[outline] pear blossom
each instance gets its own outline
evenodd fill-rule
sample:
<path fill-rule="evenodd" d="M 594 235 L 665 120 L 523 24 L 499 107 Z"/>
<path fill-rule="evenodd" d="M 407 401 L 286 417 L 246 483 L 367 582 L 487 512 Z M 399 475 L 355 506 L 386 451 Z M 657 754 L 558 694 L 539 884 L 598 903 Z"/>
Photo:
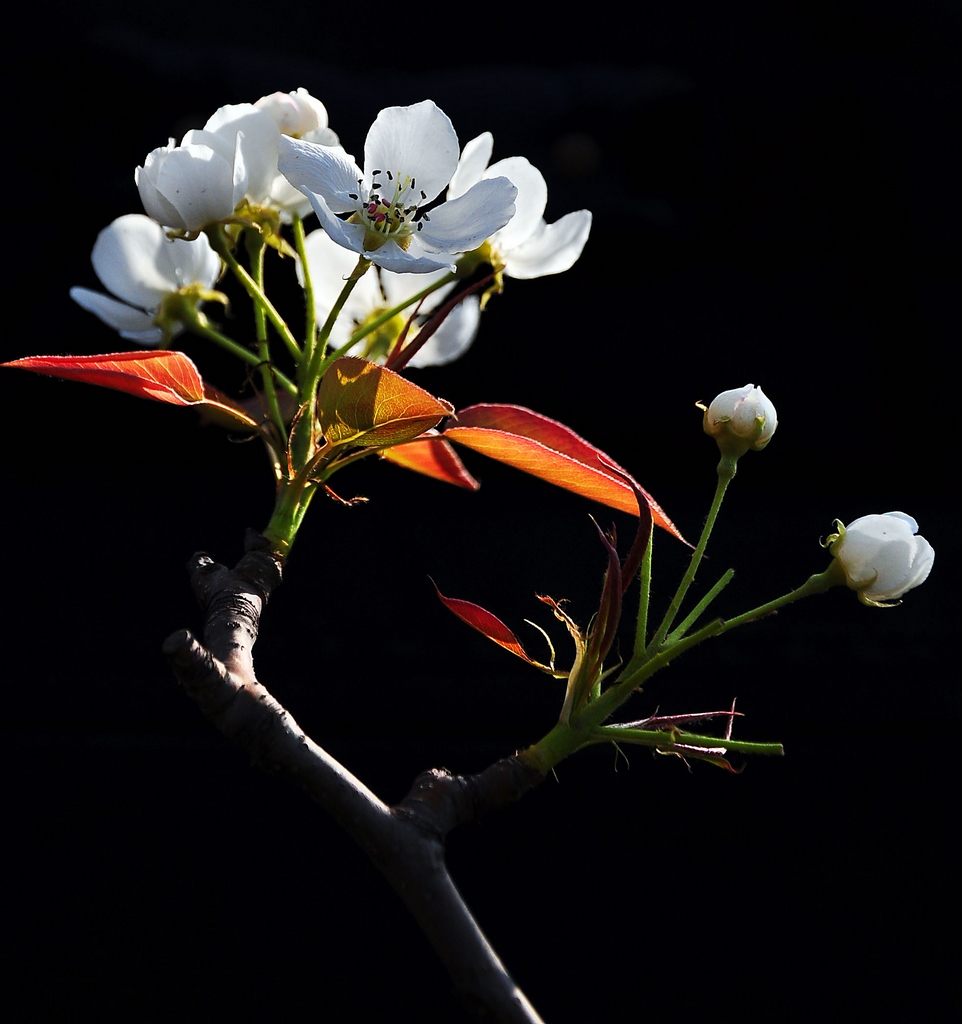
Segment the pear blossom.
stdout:
<path fill-rule="evenodd" d="M 182 327 L 174 322 L 162 324 L 164 303 L 173 295 L 193 297 L 195 302 L 208 298 L 223 299 L 219 294 L 210 291 L 220 274 L 221 262 L 204 235 L 192 241 L 168 238 L 163 228 L 153 220 L 141 214 L 130 214 L 118 218 L 100 232 L 92 250 L 91 261 L 98 278 L 114 297 L 79 287 L 70 289 L 70 296 L 82 307 L 119 332 L 121 337 L 150 347 L 179 333 Z"/>
<path fill-rule="evenodd" d="M 909 590 L 919 586 L 928 577 L 934 562 L 934 550 L 926 539 L 918 535 L 918 523 L 910 516 L 898 510 L 889 513 L 864 516 L 843 527 L 840 521 L 836 521 L 837 532 L 829 536 L 825 543 L 843 571 L 847 585 L 857 592 L 860 601 L 868 606 L 890 607 Z"/>
<path fill-rule="evenodd" d="M 707 408 L 702 403 L 697 405 L 704 410 L 703 424 L 705 432 L 715 438 L 722 452 L 738 457 L 750 449 L 760 451 L 769 443 L 777 426 L 777 414 L 774 406 L 760 387 L 749 384 L 743 387 L 725 391 L 716 396 Z"/>
<path fill-rule="evenodd" d="M 355 332 L 388 310 L 398 306 L 447 273 L 444 269 L 425 274 L 398 274 L 378 268 L 376 272 L 366 274 L 359 279 L 347 299 L 329 337 L 329 345 L 337 350 L 347 343 Z M 356 258 L 352 252 L 334 242 L 323 230 L 315 230 L 305 238 L 305 250 L 314 292 L 316 317 L 319 326 L 324 323 L 340 294 L 344 280 L 354 268 Z M 480 317 L 479 300 L 470 295 L 452 310 L 433 334 L 411 358 L 407 366 L 418 367 L 446 364 L 460 357 L 472 344 L 477 333 Z M 376 328 L 359 341 L 357 353 L 373 361 L 383 363 L 416 307 L 420 315 L 429 313 L 441 305 L 453 286 L 452 282 L 427 295 L 418 308 L 416 303 Z M 407 336 L 413 342 L 418 330 L 414 326 Z M 303 270 L 298 264 L 298 275 L 303 285 Z"/>
<path fill-rule="evenodd" d="M 271 116 L 282 134 L 326 146 L 339 146 L 338 135 L 328 127 L 328 114 L 325 105 L 303 88 L 287 93 L 277 92 L 261 97 L 253 105 Z M 290 220 L 292 213 L 302 218 L 311 212 L 310 202 L 305 195 L 293 187 L 278 170 L 271 185 L 268 197 L 268 205 L 280 211 L 283 220 Z"/>
<path fill-rule="evenodd" d="M 422 274 L 455 266 L 454 254 L 470 251 L 509 221 L 515 212 L 516 187 L 504 176 L 478 182 L 456 199 L 432 205 L 456 171 L 459 149 L 457 135 L 449 118 L 430 99 L 410 106 L 387 107 L 379 113 L 366 137 L 363 172 L 344 150 L 282 136 L 279 147 L 279 168 L 292 184 L 307 196 L 325 231 L 338 244 L 390 271 Z M 340 214 L 351 214 L 347 220 L 340 219 Z"/>
<path fill-rule="evenodd" d="M 167 146 L 153 150 L 135 173 L 135 180 L 146 212 L 165 227 L 195 233 L 210 224 L 230 219 L 244 200 L 255 206 L 267 204 L 277 169 L 277 142 L 281 132 L 273 116 L 251 104 L 238 104 L 220 107 L 201 130 L 189 130 L 178 147 L 171 138 Z"/>
<path fill-rule="evenodd" d="M 447 192 L 447 198 L 452 201 L 477 183 L 499 175 L 509 178 L 518 189 L 515 215 L 508 224 L 492 234 L 487 240 L 489 251 L 484 257 L 507 276 L 521 279 L 529 279 L 566 271 L 579 259 L 590 232 L 592 213 L 587 210 L 573 212 L 548 225 L 543 217 L 547 196 L 547 187 L 542 173 L 523 157 L 510 157 L 489 165 L 493 149 L 493 135 L 487 131 L 466 144 Z"/>

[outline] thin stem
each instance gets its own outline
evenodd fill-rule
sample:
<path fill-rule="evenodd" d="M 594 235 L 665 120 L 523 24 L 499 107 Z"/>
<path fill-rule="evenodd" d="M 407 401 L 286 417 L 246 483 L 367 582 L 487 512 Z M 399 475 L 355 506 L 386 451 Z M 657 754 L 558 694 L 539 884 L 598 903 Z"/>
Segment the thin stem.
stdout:
<path fill-rule="evenodd" d="M 784 752 L 782 744 L 771 742 L 741 741 L 723 737 L 690 733 L 675 729 L 648 730 L 625 728 L 614 726 L 602 726 L 592 730 L 592 737 L 595 742 L 628 742 L 669 750 L 680 744 L 707 747 L 725 748 L 726 751 L 735 751 L 766 756 L 781 756 Z"/>
<path fill-rule="evenodd" d="M 643 654 L 646 647 L 647 629 L 650 596 L 652 565 L 652 543 L 654 538 L 652 529 L 649 534 L 648 541 L 639 572 L 640 594 L 633 654 L 636 658 Z"/>
<path fill-rule="evenodd" d="M 309 364 L 313 357 L 317 338 L 316 303 L 310 270 L 309 262 L 307 258 L 305 233 L 302 219 L 295 215 L 292 219 L 292 225 L 295 243 L 295 247 L 300 263 L 302 282 L 305 299 L 305 319 L 304 361 Z"/>
<path fill-rule="evenodd" d="M 281 438 L 285 436 L 285 426 L 278 402 L 271 362 L 270 352 L 267 339 L 267 327 L 264 308 L 256 301 L 253 305 L 255 324 L 255 335 L 257 343 L 264 398 L 268 412 Z M 247 233 L 247 246 L 255 283 L 262 292 L 264 283 L 264 263 L 265 243 L 261 234 Z"/>
<path fill-rule="evenodd" d="M 674 642 L 684 636 L 690 626 L 694 624 L 711 603 L 728 584 L 734 576 L 734 570 L 729 569 L 722 576 L 698 603 L 685 619 L 666 639 L 668 643 Z"/>
<path fill-rule="evenodd" d="M 333 360 L 330 356 L 326 360 L 323 355 L 332 331 L 344 305 L 357 283 L 372 264 L 365 256 L 360 256 L 354 270 L 347 279 L 342 289 L 317 337 L 315 350 L 312 355 L 307 376 L 301 388 L 309 388 L 310 392 L 314 391 L 318 381 Z"/>
<path fill-rule="evenodd" d="M 203 314 L 199 314 L 197 318 L 190 321 L 182 321 L 191 332 L 212 341 L 252 367 L 258 367 L 262 364 L 258 354 L 246 348 L 215 329 Z M 297 387 L 292 381 L 279 371 L 273 370 L 274 376 L 277 383 L 286 391 L 292 395 L 297 395 Z"/>
<path fill-rule="evenodd" d="M 284 320 L 256 282 L 234 256 L 226 233 L 222 225 L 217 225 L 207 230 L 208 237 L 214 249 L 246 290 L 254 303 L 262 308 L 266 316 L 297 362 L 301 363 L 302 355 L 300 347 Z"/>
<path fill-rule="evenodd" d="M 735 476 L 737 460 L 724 454 L 717 467 L 718 478 L 714 498 L 697 545 L 693 552 L 687 569 L 656 633 L 648 647 L 649 651 L 657 651 L 663 643 L 675 619 L 699 567 L 729 483 Z"/>
<path fill-rule="evenodd" d="M 369 321 L 364 323 L 345 343 L 336 350 L 325 357 L 321 365 L 319 376 L 337 359 L 345 355 L 359 343 L 365 337 L 392 319 L 411 305 L 418 302 L 441 287 L 457 279 L 457 274 L 449 273 L 396 306 L 383 311 Z"/>

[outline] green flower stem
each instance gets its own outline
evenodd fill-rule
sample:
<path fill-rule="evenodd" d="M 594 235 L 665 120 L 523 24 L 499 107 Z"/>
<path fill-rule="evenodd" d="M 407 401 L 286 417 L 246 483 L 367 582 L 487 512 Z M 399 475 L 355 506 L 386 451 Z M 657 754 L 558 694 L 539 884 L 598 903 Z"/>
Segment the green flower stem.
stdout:
<path fill-rule="evenodd" d="M 304 358 L 306 363 L 310 364 L 314 354 L 317 338 L 316 305 L 315 297 L 306 250 L 306 243 L 304 227 L 302 219 L 295 215 L 292 219 L 292 225 L 296 249 L 300 262 L 302 285 L 305 297 L 305 323 Z"/>
<path fill-rule="evenodd" d="M 309 360 L 305 360 L 299 379 L 300 390 L 299 394 L 300 404 L 299 414 L 291 433 L 290 452 L 294 469 L 299 473 L 311 462 L 317 451 L 317 392 L 320 380 L 332 360 L 325 360 L 323 354 L 334 325 L 344 305 L 357 283 L 372 264 L 369 260 L 361 256 L 338 297 L 317 337 L 314 349 Z"/>
<path fill-rule="evenodd" d="M 639 572 L 640 593 L 633 656 L 637 658 L 643 654 L 646 648 L 647 626 L 650 598 L 652 562 L 652 544 L 654 537 L 654 530 L 651 529 Z"/>
<path fill-rule="evenodd" d="M 253 278 L 234 257 L 228 236 L 222 225 L 214 225 L 206 230 L 211 245 L 246 290 L 254 303 L 263 309 L 264 313 L 297 362 L 300 363 L 302 359 L 301 349 L 286 323 Z"/>
<path fill-rule="evenodd" d="M 254 306 L 255 330 L 264 398 L 268 413 L 278 432 L 278 437 L 283 438 L 286 432 L 284 420 L 279 407 L 271 363 L 270 353 L 267 338 L 267 326 L 264 308 L 255 301 Z M 259 290 L 263 293 L 264 279 L 264 256 L 266 244 L 261 233 L 248 232 L 246 237 L 249 257 L 253 273 L 253 279 Z"/>
<path fill-rule="evenodd" d="M 802 598 L 827 591 L 833 587 L 845 583 L 844 573 L 834 559 L 825 572 L 811 576 L 802 586 L 784 595 L 730 619 L 717 619 L 696 632 L 667 646 L 656 655 L 640 662 L 632 661 L 613 685 L 592 706 L 604 711 L 604 716 L 598 719 L 598 724 L 618 707 L 634 689 L 641 685 L 654 673 L 668 664 L 678 656 L 709 637 L 718 636 L 735 628 L 768 615 Z"/>
<path fill-rule="evenodd" d="M 718 479 L 712 504 L 697 545 L 692 555 L 687 569 L 669 605 L 664 618 L 648 647 L 649 651 L 655 652 L 661 647 L 675 619 L 699 567 L 716 520 L 727 488 L 736 473 L 737 459 L 729 455 L 723 454 L 717 468 Z"/>
<path fill-rule="evenodd" d="M 666 638 L 666 642 L 670 644 L 682 638 L 690 627 L 704 612 L 711 603 L 728 584 L 734 576 L 734 570 L 728 569 L 677 628 Z"/>
<path fill-rule="evenodd" d="M 193 333 L 212 341 L 249 365 L 256 367 L 261 366 L 261 360 L 258 354 L 246 348 L 213 328 L 204 313 L 198 313 L 196 317 L 190 320 L 182 319 L 184 326 Z M 274 377 L 277 383 L 287 392 L 296 396 L 297 388 L 295 384 L 283 374 L 275 370 Z"/>
<path fill-rule="evenodd" d="M 340 353 L 340 351 L 327 358 L 323 355 L 335 323 L 344 305 L 357 283 L 372 265 L 366 257 L 360 256 L 354 270 L 348 278 L 318 335 L 315 350 L 312 356 L 307 377 L 301 387 L 312 392 L 328 367 Z"/>
<path fill-rule="evenodd" d="M 743 753 L 770 756 L 782 756 L 785 750 L 780 743 L 768 742 L 740 741 L 717 736 L 695 734 L 676 729 L 658 730 L 648 730 L 610 726 L 604 726 L 591 730 L 592 742 L 627 742 L 659 748 L 665 750 L 672 750 L 679 744 L 715 748 L 723 748 L 727 751 L 738 751 Z"/>
<path fill-rule="evenodd" d="M 331 363 L 346 354 L 368 335 L 413 304 L 419 302 L 428 295 L 445 285 L 457 279 L 458 274 L 451 272 L 394 307 L 383 311 L 360 328 L 351 336 L 347 342 L 324 359 L 321 369 L 321 376 Z"/>

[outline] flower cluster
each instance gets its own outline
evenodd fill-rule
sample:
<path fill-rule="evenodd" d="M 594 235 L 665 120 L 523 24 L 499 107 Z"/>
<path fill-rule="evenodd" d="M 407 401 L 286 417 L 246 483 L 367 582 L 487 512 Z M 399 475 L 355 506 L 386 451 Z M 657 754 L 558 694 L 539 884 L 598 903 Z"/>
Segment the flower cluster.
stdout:
<path fill-rule="evenodd" d="M 527 279 L 566 270 L 579 258 L 590 230 L 591 214 L 581 210 L 548 225 L 543 218 L 548 193 L 541 173 L 520 156 L 489 164 L 494 142 L 489 132 L 471 141 L 461 150 L 449 117 L 431 100 L 381 110 L 366 136 L 362 170 L 329 127 L 326 106 L 303 89 L 219 108 L 202 127 L 150 152 L 134 175 L 146 215 L 128 215 L 102 231 L 92 257 L 96 274 L 115 298 L 75 287 L 71 297 L 125 337 L 145 345 L 166 344 L 183 327 L 195 328 L 198 316 L 175 316 L 189 296 L 195 315 L 200 302 L 224 297 L 212 290 L 230 249 L 243 231 L 255 231 L 281 251 L 293 251 L 280 234 L 281 226 L 315 213 L 322 229 L 311 233 L 297 263 L 301 282 L 305 284 L 302 261 L 307 260 L 319 327 L 326 325 L 323 342 L 340 349 L 356 336 L 355 352 L 381 362 L 398 342 L 411 343 L 419 323 L 449 299 L 456 277 L 466 278 L 481 262 L 489 263 L 499 288 L 502 275 Z M 408 361 L 413 367 L 447 362 L 461 355 L 476 336 L 481 305 L 472 294 L 438 315 L 443 322 Z M 361 279 L 335 323 L 326 324 L 347 277 L 371 264 L 377 269 Z"/>

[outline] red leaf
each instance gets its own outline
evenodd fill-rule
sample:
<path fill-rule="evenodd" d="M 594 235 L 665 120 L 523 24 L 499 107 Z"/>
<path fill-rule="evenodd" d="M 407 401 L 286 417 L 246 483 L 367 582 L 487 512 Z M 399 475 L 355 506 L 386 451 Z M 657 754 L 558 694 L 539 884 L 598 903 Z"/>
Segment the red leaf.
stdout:
<path fill-rule="evenodd" d="M 633 489 L 618 473 L 630 478 L 629 474 L 603 452 L 586 441 L 563 424 L 523 407 L 497 404 L 478 404 L 458 412 L 444 432 L 444 436 L 490 457 L 590 499 L 633 515 L 639 515 L 638 502 Z M 647 500 L 655 523 L 682 541 L 683 537 L 661 508 L 644 489 L 639 488 Z"/>
<path fill-rule="evenodd" d="M 481 484 L 469 473 L 449 442 L 432 431 L 431 435 L 386 449 L 382 454 L 382 458 L 416 472 L 473 491 L 477 490 Z"/>
<path fill-rule="evenodd" d="M 34 356 L 0 364 L 52 376 L 89 383 L 128 393 L 138 397 L 180 406 L 204 406 L 237 425 L 255 429 L 258 424 L 240 406 L 205 383 L 192 360 L 181 352 L 164 350 L 150 352 L 134 351 L 80 356 Z"/>
<path fill-rule="evenodd" d="M 453 614 L 488 638 L 529 663 L 545 668 L 529 657 L 513 632 L 496 616 L 479 606 L 465 600 L 448 598 L 434 584 L 439 599 Z"/>

